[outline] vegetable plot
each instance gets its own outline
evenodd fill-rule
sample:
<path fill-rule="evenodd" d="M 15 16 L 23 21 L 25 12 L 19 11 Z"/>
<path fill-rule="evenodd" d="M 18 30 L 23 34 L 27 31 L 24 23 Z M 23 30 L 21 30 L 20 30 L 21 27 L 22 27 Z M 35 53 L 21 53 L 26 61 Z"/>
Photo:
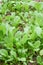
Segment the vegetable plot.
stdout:
<path fill-rule="evenodd" d="M 25 1 L 21 0 L 22 1 L 18 0 L 2 0 L 2 2 L 0 4 L 0 65 L 43 65 L 43 2 L 37 2 L 30 0 L 23 0 Z"/>

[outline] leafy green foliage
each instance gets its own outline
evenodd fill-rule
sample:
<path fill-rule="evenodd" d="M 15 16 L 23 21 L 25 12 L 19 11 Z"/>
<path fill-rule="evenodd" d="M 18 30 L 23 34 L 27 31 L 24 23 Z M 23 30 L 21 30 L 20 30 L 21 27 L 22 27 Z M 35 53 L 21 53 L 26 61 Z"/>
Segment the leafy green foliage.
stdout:
<path fill-rule="evenodd" d="M 31 0 L 23 0 L 25 1 L 21 0 L 22 1 L 18 0 L 2 0 L 2 3 L 0 5 L 0 64 L 5 65 L 26 65 L 30 63 L 30 64 L 37 65 L 38 64 L 39 65 L 43 65 L 43 2 L 35 2 Z"/>

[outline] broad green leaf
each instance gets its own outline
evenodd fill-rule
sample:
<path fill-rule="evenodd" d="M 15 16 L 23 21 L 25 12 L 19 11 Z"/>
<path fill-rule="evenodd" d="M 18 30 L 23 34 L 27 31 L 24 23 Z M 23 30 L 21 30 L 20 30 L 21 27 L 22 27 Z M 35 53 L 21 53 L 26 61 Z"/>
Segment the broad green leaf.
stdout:
<path fill-rule="evenodd" d="M 4 57 L 7 57 L 8 55 L 8 54 L 7 50 L 3 49 L 0 49 L 0 55 Z"/>
<path fill-rule="evenodd" d="M 16 54 L 15 50 L 11 50 L 10 52 L 11 56 L 16 58 Z"/>
<path fill-rule="evenodd" d="M 40 63 L 42 62 L 41 56 L 37 56 L 37 62 Z"/>
<path fill-rule="evenodd" d="M 40 36 L 42 32 L 42 30 L 39 26 L 35 28 L 35 31 L 38 36 Z"/>
<path fill-rule="evenodd" d="M 20 41 L 20 43 L 24 45 L 27 41 L 28 39 L 28 35 L 26 34 L 25 33 L 23 37 Z"/>
<path fill-rule="evenodd" d="M 18 58 L 18 61 L 24 61 L 22 62 L 26 61 L 26 58 Z"/>
<path fill-rule="evenodd" d="M 34 40 L 38 37 L 37 36 L 35 32 L 32 32 L 31 36 L 30 34 L 30 39 L 33 40 Z"/>
<path fill-rule="evenodd" d="M 33 44 L 35 49 L 39 48 L 40 46 L 40 41 L 39 40 L 37 41 Z"/>
<path fill-rule="evenodd" d="M 40 54 L 42 57 L 43 53 L 43 49 L 41 51 L 40 49 Z"/>

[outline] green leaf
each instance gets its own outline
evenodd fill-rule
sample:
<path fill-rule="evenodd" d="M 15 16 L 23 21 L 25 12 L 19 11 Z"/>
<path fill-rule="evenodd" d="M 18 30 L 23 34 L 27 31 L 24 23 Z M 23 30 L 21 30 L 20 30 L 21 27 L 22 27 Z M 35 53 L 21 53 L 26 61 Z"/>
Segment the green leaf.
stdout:
<path fill-rule="evenodd" d="M 8 55 L 8 54 L 7 50 L 3 49 L 0 49 L 0 55 L 4 56 L 2 57 L 7 57 Z"/>
<path fill-rule="evenodd" d="M 19 16 L 15 16 L 14 21 L 11 23 L 15 26 L 19 26 L 18 25 L 21 21 L 21 20 Z"/>
<path fill-rule="evenodd" d="M 39 48 L 40 46 L 40 41 L 39 40 L 37 41 L 33 44 L 35 49 Z"/>
<path fill-rule="evenodd" d="M 26 61 L 26 58 L 18 58 L 18 61 L 24 61 L 22 62 Z"/>
<path fill-rule="evenodd" d="M 41 63 L 42 61 L 41 56 L 37 56 L 37 63 Z"/>
<path fill-rule="evenodd" d="M 42 57 L 43 53 L 43 49 L 41 51 L 40 49 L 40 54 Z"/>
<path fill-rule="evenodd" d="M 10 53 L 10 54 L 13 58 L 17 58 L 15 57 L 17 56 L 15 50 L 11 50 Z"/>
<path fill-rule="evenodd" d="M 38 36 L 40 36 L 42 32 L 42 30 L 39 26 L 35 28 L 35 31 Z"/>
<path fill-rule="evenodd" d="M 1 23 L 3 24 L 0 24 L 0 31 L 4 32 L 2 33 L 5 34 L 6 34 L 6 27 L 5 23 Z"/>
<path fill-rule="evenodd" d="M 24 45 L 28 39 L 28 35 L 26 34 L 25 33 L 23 37 L 20 41 L 20 43 Z"/>
<path fill-rule="evenodd" d="M 37 36 L 35 32 L 32 32 L 31 36 L 30 34 L 30 39 L 33 40 L 34 40 L 38 37 Z"/>

